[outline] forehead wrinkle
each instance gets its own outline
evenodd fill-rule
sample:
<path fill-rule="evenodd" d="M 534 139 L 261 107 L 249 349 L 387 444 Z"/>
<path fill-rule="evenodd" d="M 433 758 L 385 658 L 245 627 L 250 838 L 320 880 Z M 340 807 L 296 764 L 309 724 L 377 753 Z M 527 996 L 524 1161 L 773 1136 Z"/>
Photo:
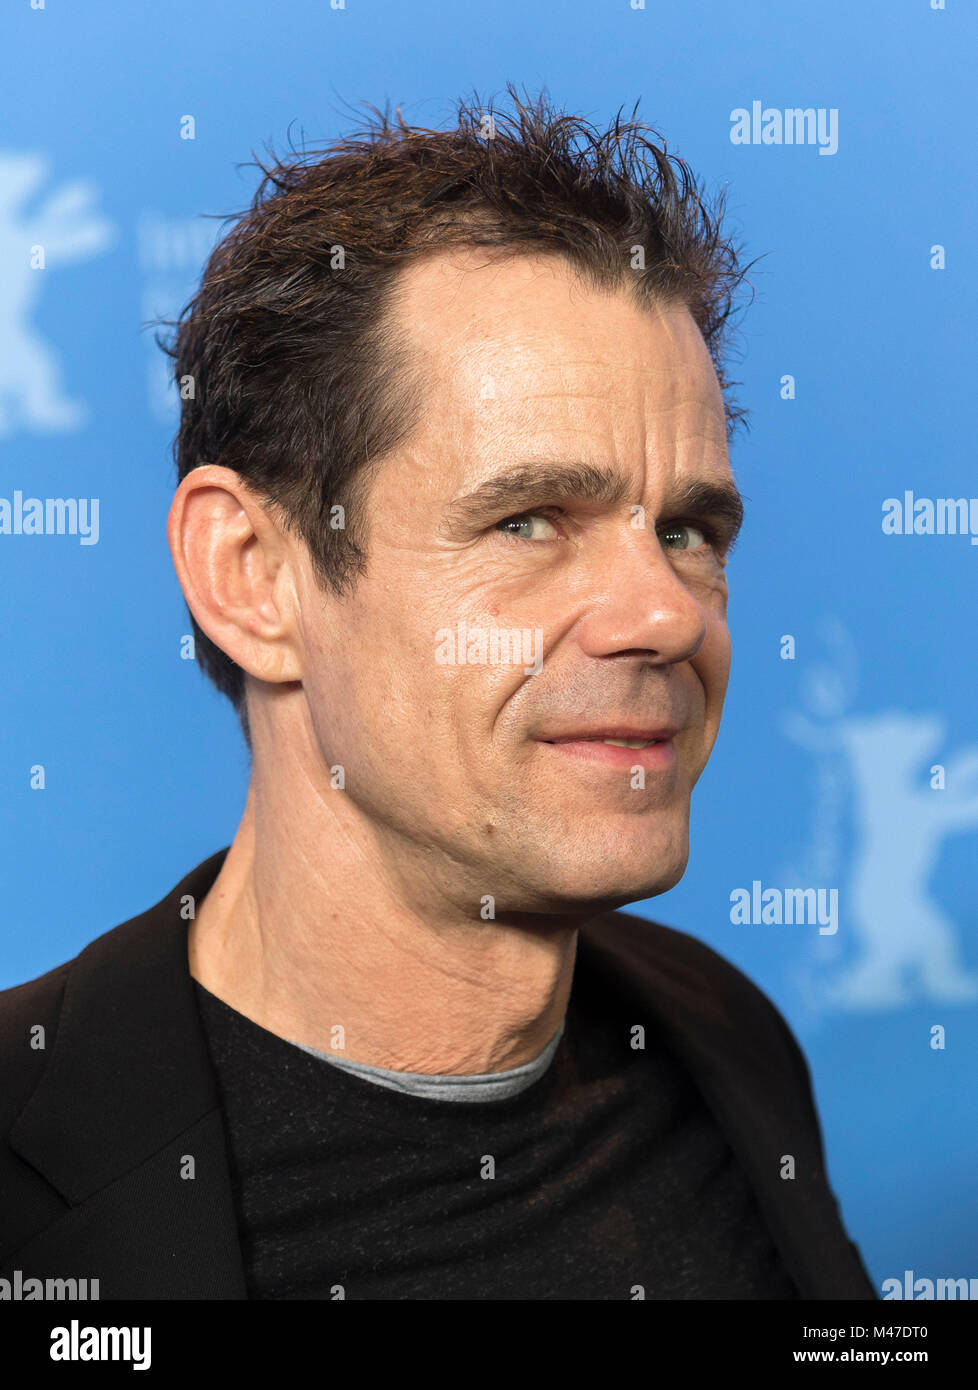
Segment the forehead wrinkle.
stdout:
<path fill-rule="evenodd" d="M 603 404 L 609 404 L 608 393 L 599 388 L 589 389 L 585 383 L 579 389 L 562 377 L 561 384 L 550 389 L 536 388 L 525 381 L 528 363 L 513 364 L 511 355 L 492 369 L 493 363 L 483 354 L 481 363 L 470 364 L 481 368 L 482 374 L 496 377 L 503 382 L 508 378 L 516 378 L 516 389 L 499 397 L 491 397 L 480 403 L 490 411 L 495 403 L 512 404 L 551 400 L 597 401 Z M 712 383 L 705 383 L 703 388 L 678 400 L 664 399 L 669 393 L 659 389 L 658 381 L 671 376 L 673 368 L 668 364 L 644 366 L 626 366 L 616 363 L 596 364 L 621 376 L 627 375 L 640 382 L 643 377 L 656 379 L 653 398 L 648 404 L 650 408 L 661 413 L 693 408 L 705 410 L 709 414 L 722 418 L 722 405 L 717 399 L 717 391 L 710 388 Z M 568 367 L 581 366 L 586 369 L 595 365 L 592 360 L 577 362 L 541 363 L 541 369 L 563 374 Z M 471 354 L 482 353 L 485 343 L 471 348 Z M 454 384 L 463 395 L 466 389 L 456 380 Z"/>
<path fill-rule="evenodd" d="M 555 361 L 553 343 L 544 343 L 543 347 L 547 354 L 546 360 L 532 364 L 536 370 L 559 372 L 574 369 L 611 371 L 620 376 L 632 376 L 638 378 L 646 376 L 672 376 L 677 365 L 674 357 L 639 363 L 628 363 L 620 359 L 609 361 L 593 358 L 573 359 L 562 357 Z M 514 375 L 526 370 L 527 362 L 514 363 L 511 346 L 504 343 L 488 343 L 484 340 L 467 346 L 461 346 L 452 355 L 456 365 L 468 365 L 470 360 L 475 359 L 477 365 L 488 366 L 495 355 L 503 358 L 495 365 L 502 375 Z M 523 337 L 520 345 L 528 343 L 531 339 Z M 707 391 L 708 397 L 714 393 Z"/>

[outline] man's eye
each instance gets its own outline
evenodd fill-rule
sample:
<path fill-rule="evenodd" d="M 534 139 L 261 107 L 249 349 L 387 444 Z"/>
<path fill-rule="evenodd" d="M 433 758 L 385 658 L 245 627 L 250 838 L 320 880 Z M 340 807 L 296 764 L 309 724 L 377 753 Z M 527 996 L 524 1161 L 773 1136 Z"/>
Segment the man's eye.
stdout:
<path fill-rule="evenodd" d="M 681 550 L 694 550 L 707 543 L 708 537 L 703 529 L 684 523 L 670 525 L 660 530 L 659 535 L 663 545 L 668 549 Z"/>
<path fill-rule="evenodd" d="M 537 513 L 527 513 L 504 519 L 496 524 L 496 529 L 507 533 L 518 539 L 535 540 L 550 540 L 556 538 L 558 533 L 555 527 L 544 515 Z"/>

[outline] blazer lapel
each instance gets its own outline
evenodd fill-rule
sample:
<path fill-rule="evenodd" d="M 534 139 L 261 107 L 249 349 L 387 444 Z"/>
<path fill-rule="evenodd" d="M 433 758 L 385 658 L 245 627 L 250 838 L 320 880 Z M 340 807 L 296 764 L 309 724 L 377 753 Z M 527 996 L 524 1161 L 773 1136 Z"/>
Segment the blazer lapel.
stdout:
<path fill-rule="evenodd" d="M 187 953 L 187 898 L 200 902 L 217 876 L 226 848 L 197 867 L 154 907 L 90 943 L 71 965 L 49 1061 L 35 1090 L 11 1131 L 10 1146 L 62 1195 L 70 1210 L 18 1250 L 11 1262 L 25 1276 L 99 1278 L 101 1298 L 246 1298 L 246 1291 L 217 1085 L 196 1007 Z"/>
<path fill-rule="evenodd" d="M 779 1015 L 755 987 L 712 950 L 684 933 L 621 912 L 598 918 L 580 933 L 578 964 L 610 975 L 619 991 L 635 1001 L 638 1022 L 647 1021 L 659 1030 L 668 1048 L 688 1068 L 746 1174 L 773 1239 L 803 1299 L 877 1299 L 856 1246 L 848 1238 L 826 1176 L 818 1120 L 813 1107 L 807 1064 Z"/>

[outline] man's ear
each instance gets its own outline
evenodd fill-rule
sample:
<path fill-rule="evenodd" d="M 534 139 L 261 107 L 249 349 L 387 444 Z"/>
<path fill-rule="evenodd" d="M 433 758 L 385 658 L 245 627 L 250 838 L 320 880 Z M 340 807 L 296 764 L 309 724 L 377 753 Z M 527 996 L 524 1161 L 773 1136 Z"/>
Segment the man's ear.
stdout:
<path fill-rule="evenodd" d="M 176 573 L 187 604 L 202 631 L 243 670 L 263 681 L 277 683 L 302 680 L 296 588 L 290 562 L 291 550 L 283 530 L 235 470 L 205 463 L 192 470 L 179 484 L 167 519 L 167 537 Z"/>

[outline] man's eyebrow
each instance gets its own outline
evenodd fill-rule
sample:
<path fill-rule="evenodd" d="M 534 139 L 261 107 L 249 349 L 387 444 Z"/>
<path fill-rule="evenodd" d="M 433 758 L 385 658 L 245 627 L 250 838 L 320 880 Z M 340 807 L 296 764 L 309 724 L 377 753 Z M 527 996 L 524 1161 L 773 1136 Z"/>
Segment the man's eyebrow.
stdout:
<path fill-rule="evenodd" d="M 732 481 L 711 482 L 691 480 L 670 495 L 663 509 L 664 518 L 667 511 L 679 518 L 687 515 L 694 518 L 708 518 L 718 523 L 722 530 L 727 547 L 732 546 L 743 524 L 745 510 L 743 496 Z"/>
<path fill-rule="evenodd" d="M 471 492 L 453 500 L 448 509 L 448 520 L 457 523 L 478 523 L 498 514 L 517 515 L 523 510 L 555 501 L 569 500 L 588 501 L 610 506 L 630 500 L 631 482 L 615 468 L 584 463 L 564 464 L 532 463 L 522 465 L 485 481 Z M 663 504 L 663 519 L 685 516 L 711 518 L 721 525 L 731 545 L 742 525 L 745 503 L 735 484 L 727 481 L 713 482 L 690 480 L 668 495 Z"/>
<path fill-rule="evenodd" d="M 542 505 L 549 501 L 573 500 L 594 502 L 611 505 L 625 501 L 631 488 L 628 480 L 616 469 L 584 463 L 560 464 L 543 462 L 523 464 L 485 481 L 471 492 L 453 500 L 448 509 L 449 520 L 455 522 L 477 522 L 498 513 L 516 515 L 525 508 Z"/>

